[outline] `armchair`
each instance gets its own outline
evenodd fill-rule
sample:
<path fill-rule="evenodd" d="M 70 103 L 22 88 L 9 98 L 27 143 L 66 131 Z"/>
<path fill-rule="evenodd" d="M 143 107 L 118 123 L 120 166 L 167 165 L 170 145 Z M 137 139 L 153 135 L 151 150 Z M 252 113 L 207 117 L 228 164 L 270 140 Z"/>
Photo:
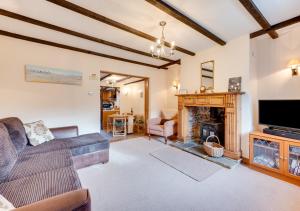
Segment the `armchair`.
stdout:
<path fill-rule="evenodd" d="M 177 122 L 175 119 L 171 120 L 167 120 L 160 118 L 153 118 L 148 120 L 147 129 L 148 135 L 150 141 L 151 135 L 155 135 L 159 136 L 164 137 L 165 141 L 165 143 L 167 143 L 167 139 L 168 137 L 173 135 L 176 134 L 177 130 Z"/>

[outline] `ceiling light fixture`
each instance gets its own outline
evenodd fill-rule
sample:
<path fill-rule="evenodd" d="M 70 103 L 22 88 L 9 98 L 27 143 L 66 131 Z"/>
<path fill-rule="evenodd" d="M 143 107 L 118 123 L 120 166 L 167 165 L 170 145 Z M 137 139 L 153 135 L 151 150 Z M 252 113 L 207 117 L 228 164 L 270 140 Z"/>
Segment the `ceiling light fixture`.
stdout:
<path fill-rule="evenodd" d="M 175 53 L 175 42 L 173 41 L 172 40 L 170 50 L 168 53 L 166 52 L 165 39 L 164 31 L 166 24 L 166 22 L 165 21 L 161 21 L 159 24 L 162 28 L 161 38 L 156 40 L 156 42 L 152 45 L 150 47 L 150 51 L 153 57 L 158 59 L 159 58 L 168 56 L 169 57 L 174 55 Z"/>

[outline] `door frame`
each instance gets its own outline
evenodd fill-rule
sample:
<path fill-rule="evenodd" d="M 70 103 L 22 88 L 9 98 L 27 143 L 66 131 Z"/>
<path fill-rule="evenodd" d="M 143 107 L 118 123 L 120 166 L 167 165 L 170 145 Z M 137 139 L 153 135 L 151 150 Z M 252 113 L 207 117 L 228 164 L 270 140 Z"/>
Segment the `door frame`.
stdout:
<path fill-rule="evenodd" d="M 136 75 L 130 74 L 121 73 L 117 72 L 104 70 L 100 70 L 100 73 L 105 73 L 119 75 L 124 76 L 128 76 L 140 78 L 144 80 L 144 113 L 145 119 L 144 123 L 145 131 L 145 135 L 147 132 L 147 122 L 149 118 L 150 113 L 149 115 L 150 96 L 150 78 L 148 77 Z M 103 115 L 102 114 L 102 105 L 100 101 L 100 115 Z M 99 88 L 101 89 L 101 85 Z M 101 125 L 100 128 L 102 127 Z M 101 116 L 100 117 L 101 120 Z M 101 93 L 100 94 L 101 96 Z M 101 123 L 102 125 L 102 122 Z"/>

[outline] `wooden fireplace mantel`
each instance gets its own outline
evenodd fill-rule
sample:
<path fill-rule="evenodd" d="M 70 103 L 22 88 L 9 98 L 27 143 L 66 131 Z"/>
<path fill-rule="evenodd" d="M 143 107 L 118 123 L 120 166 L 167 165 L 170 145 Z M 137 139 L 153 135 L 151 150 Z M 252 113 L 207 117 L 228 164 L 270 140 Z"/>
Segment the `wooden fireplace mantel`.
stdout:
<path fill-rule="evenodd" d="M 211 107 L 217 107 L 225 109 L 225 135 L 224 133 L 225 141 L 225 147 L 224 155 L 231 158 L 235 159 L 239 159 L 241 156 L 240 131 L 240 120 L 241 112 L 240 99 L 243 92 L 221 92 L 217 93 L 191 94 L 180 94 L 176 95 L 178 98 L 178 138 L 181 140 L 188 140 L 190 137 L 187 136 L 188 131 L 187 123 L 188 125 L 188 107 L 196 106 Z"/>

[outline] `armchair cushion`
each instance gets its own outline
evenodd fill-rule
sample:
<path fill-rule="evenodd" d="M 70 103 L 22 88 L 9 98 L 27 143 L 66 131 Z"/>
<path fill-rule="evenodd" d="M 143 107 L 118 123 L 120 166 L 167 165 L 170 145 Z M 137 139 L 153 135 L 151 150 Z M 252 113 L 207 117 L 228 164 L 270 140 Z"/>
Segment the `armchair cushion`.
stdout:
<path fill-rule="evenodd" d="M 164 126 L 162 125 L 152 125 L 148 127 L 150 128 L 149 129 L 152 131 L 156 131 L 163 132 L 164 128 Z"/>
<path fill-rule="evenodd" d="M 148 120 L 148 126 L 151 125 L 159 125 L 161 121 L 161 118 L 152 118 Z"/>
<path fill-rule="evenodd" d="M 165 129 L 167 127 L 172 127 L 178 122 L 175 120 L 169 120 L 165 122 L 164 125 Z"/>

